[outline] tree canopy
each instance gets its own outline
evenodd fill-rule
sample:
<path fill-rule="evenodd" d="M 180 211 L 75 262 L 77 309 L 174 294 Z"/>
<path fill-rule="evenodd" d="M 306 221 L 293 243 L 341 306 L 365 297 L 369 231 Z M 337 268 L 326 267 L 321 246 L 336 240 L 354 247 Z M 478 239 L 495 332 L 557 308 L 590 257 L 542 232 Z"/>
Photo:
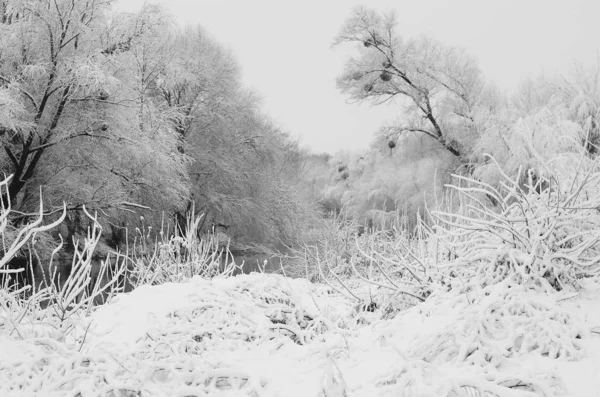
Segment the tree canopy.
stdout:
<path fill-rule="evenodd" d="M 403 122 L 389 127 L 385 131 L 390 141 L 394 141 L 407 134 L 423 134 L 437 141 L 448 151 L 458 157 L 465 157 L 468 151 L 468 138 L 472 138 L 476 133 L 475 113 L 485 91 L 486 87 L 476 63 L 464 50 L 446 46 L 430 37 L 406 38 L 397 33 L 397 19 L 394 13 L 382 13 L 363 7 L 357 7 L 347 19 L 335 40 L 333 45 L 354 44 L 357 55 L 348 59 L 344 72 L 338 79 L 338 86 L 351 100 L 372 102 L 378 104 L 397 99 Z"/>
<path fill-rule="evenodd" d="M 0 5 L 0 138 L 3 147 L 0 162 L 3 173 L 13 175 L 4 199 L 11 201 L 13 209 L 25 214 L 36 207 L 41 192 L 46 208 L 61 208 L 63 200 L 74 215 L 85 205 L 89 209 L 102 211 L 106 220 L 116 228 L 135 225 L 142 213 L 147 221 L 159 222 L 163 213 L 183 218 L 194 208 L 205 215 L 204 229 L 208 229 L 217 223 L 228 225 L 240 238 L 264 243 L 291 237 L 301 210 L 291 181 L 300 169 L 301 161 L 289 162 L 298 151 L 297 144 L 271 122 L 262 112 L 258 96 L 242 87 L 236 58 L 200 28 L 180 28 L 173 24 L 168 14 L 158 6 L 146 5 L 137 13 L 116 12 L 110 1 L 45 0 L 41 1 L 1 0 Z"/>

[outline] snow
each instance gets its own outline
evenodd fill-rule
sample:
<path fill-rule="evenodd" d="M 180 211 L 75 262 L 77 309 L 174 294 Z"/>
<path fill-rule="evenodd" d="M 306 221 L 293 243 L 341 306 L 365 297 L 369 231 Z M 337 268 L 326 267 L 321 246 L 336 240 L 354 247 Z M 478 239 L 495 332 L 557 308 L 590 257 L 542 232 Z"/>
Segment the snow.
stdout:
<path fill-rule="evenodd" d="M 9 331 L 6 320 L 0 319 L 0 396 L 280 396 L 284 397 L 327 396 L 369 397 L 376 396 L 551 396 L 596 397 L 600 395 L 600 285 L 586 281 L 580 291 L 562 292 L 552 296 L 532 291 L 490 285 L 489 290 L 469 294 L 449 293 L 434 294 L 425 302 L 398 313 L 392 318 L 380 312 L 356 312 L 356 304 L 327 286 L 271 274 L 252 274 L 208 280 L 196 277 L 185 282 L 141 287 L 130 293 L 117 296 L 109 303 L 74 321 L 74 329 L 64 339 L 48 324 L 47 330 L 27 331 L 32 325 L 23 324 L 24 339 Z M 527 382 L 532 389 L 504 387 L 519 381 Z"/>

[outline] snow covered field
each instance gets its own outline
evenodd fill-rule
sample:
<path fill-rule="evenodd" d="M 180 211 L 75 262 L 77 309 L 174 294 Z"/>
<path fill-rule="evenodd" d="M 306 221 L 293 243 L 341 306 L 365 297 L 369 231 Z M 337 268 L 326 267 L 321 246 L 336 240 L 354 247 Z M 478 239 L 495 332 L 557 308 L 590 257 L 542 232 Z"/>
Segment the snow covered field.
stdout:
<path fill-rule="evenodd" d="M 280 396 L 284 397 L 333 396 L 554 396 L 595 397 L 600 396 L 600 286 L 589 282 L 577 293 L 560 293 L 548 296 L 498 285 L 475 296 L 455 293 L 433 295 L 424 303 L 396 313 L 382 301 L 374 312 L 356 309 L 354 303 L 328 287 L 277 275 L 253 274 L 209 280 L 196 277 L 184 283 L 143 286 L 129 294 L 120 295 L 109 304 L 97 308 L 91 314 L 71 321 L 77 327 L 61 342 L 60 333 L 50 326 L 21 324 L 22 339 L 14 333 L 10 336 L 7 316 L 0 318 L 0 396 Z"/>

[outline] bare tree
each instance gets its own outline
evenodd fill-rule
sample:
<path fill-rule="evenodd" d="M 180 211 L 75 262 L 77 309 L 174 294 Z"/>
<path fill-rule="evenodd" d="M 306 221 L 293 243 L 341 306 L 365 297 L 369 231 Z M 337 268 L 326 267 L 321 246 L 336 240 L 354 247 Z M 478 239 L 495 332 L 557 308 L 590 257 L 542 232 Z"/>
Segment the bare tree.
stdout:
<path fill-rule="evenodd" d="M 370 101 L 378 105 L 398 97 L 402 107 L 402 123 L 387 129 L 390 140 L 396 140 L 406 133 L 424 134 L 439 142 L 444 148 L 457 157 L 465 156 L 464 142 L 476 132 L 476 121 L 473 114 L 485 87 L 475 61 L 462 50 L 445 46 L 434 40 L 426 37 L 407 40 L 396 33 L 397 20 L 394 14 L 383 14 L 358 6 L 344 24 L 333 45 L 356 43 L 358 56 L 348 59 L 343 75 L 338 80 L 338 87 L 354 101 Z"/>

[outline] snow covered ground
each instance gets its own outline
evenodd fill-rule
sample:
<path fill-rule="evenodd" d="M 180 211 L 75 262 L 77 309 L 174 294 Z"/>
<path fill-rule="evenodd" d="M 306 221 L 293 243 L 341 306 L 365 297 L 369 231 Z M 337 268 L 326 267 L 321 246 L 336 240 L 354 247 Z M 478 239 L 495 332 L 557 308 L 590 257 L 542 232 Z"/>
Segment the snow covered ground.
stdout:
<path fill-rule="evenodd" d="M 183 283 L 141 287 L 131 293 L 120 295 L 111 302 L 72 322 L 76 327 L 64 341 L 59 341 L 60 334 L 50 326 L 21 324 L 24 339 L 8 334 L 7 317 L 0 317 L 0 396 L 92 396 L 115 397 L 146 396 L 272 396 L 290 397 L 461 396 L 523 396 L 546 395 L 581 397 L 600 397 L 600 286 L 589 282 L 577 293 L 560 293 L 553 297 L 497 287 L 476 297 L 465 294 L 434 294 L 425 302 L 399 313 L 387 313 L 382 309 L 372 312 L 356 310 L 356 302 L 339 295 L 329 287 L 276 275 L 252 274 L 208 280 L 197 277 Z"/>

